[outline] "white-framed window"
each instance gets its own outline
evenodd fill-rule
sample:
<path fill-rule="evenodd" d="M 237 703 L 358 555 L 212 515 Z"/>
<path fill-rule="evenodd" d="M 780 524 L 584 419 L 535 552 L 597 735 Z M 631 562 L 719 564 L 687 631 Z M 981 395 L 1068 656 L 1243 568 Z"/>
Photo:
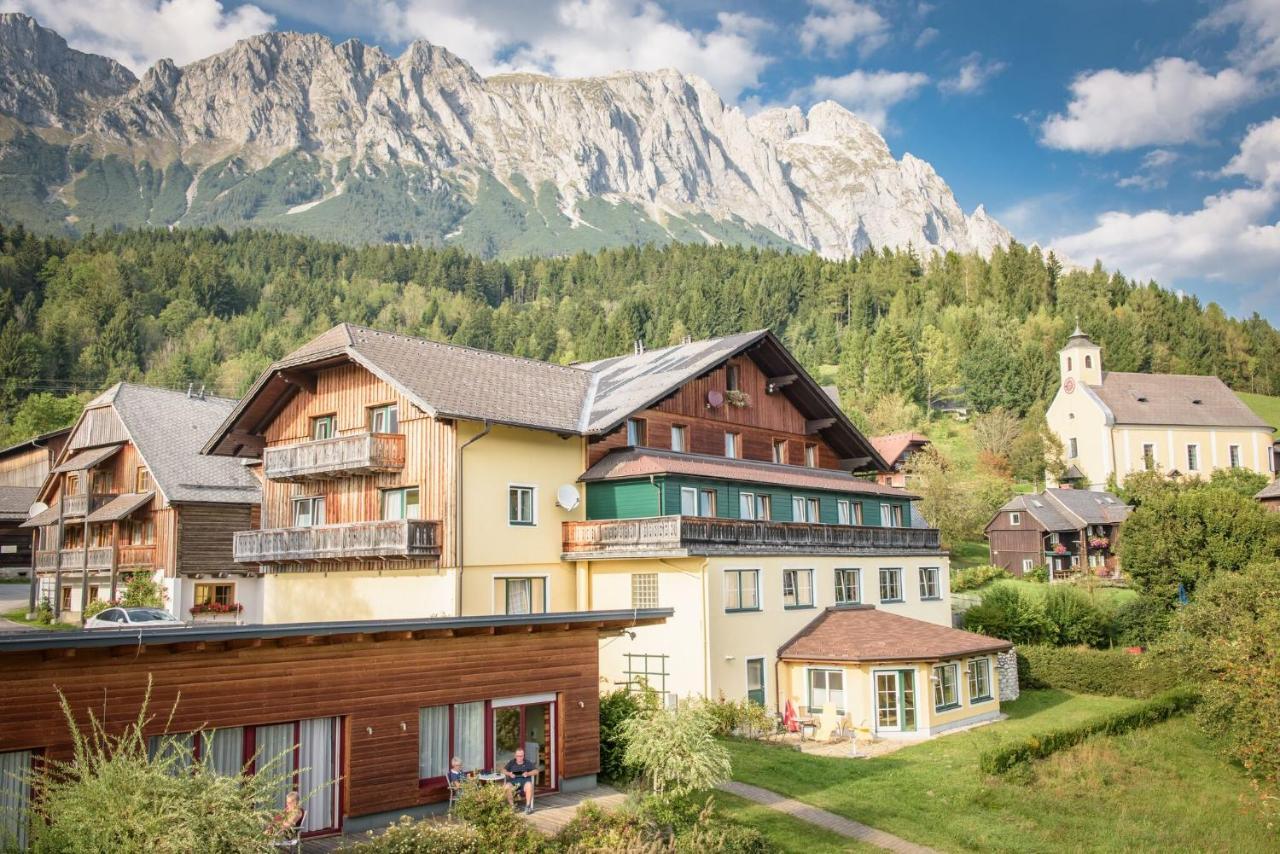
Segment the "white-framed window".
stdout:
<path fill-rule="evenodd" d="M 700 489 L 692 487 L 681 487 L 681 514 L 687 516 L 716 517 L 716 491 L 712 489 Z"/>
<path fill-rule="evenodd" d="M 772 443 L 772 461 L 776 464 L 783 464 L 787 463 L 787 441 L 783 439 L 774 439 Z"/>
<path fill-rule="evenodd" d="M 1199 445 L 1194 443 L 1186 445 L 1187 459 L 1187 467 L 1189 472 L 1199 471 Z"/>
<path fill-rule="evenodd" d="M 804 452 L 805 467 L 818 468 L 818 445 L 810 443 L 805 445 Z"/>
<path fill-rule="evenodd" d="M 726 612 L 749 611 L 760 611 L 759 590 L 759 569 L 732 569 L 724 571 L 724 600 Z"/>
<path fill-rule="evenodd" d="M 715 489 L 698 489 L 698 515 L 705 517 L 715 517 L 717 514 L 717 508 L 716 504 L 717 494 Z"/>
<path fill-rule="evenodd" d="M 746 520 L 755 520 L 755 494 L 750 492 L 739 492 L 739 518 Z"/>
<path fill-rule="evenodd" d="M 648 608 L 657 608 L 659 604 L 659 578 L 658 573 L 632 573 L 631 578 L 631 591 L 632 605 L 633 609 Z"/>
<path fill-rule="evenodd" d="M 1144 443 L 1142 447 L 1142 454 L 1144 470 L 1151 471 L 1155 469 L 1156 465 L 1156 452 L 1154 443 Z"/>
<path fill-rule="evenodd" d="M 792 514 L 794 522 L 817 524 L 820 520 L 820 501 L 816 498 L 809 498 L 798 496 L 792 496 Z"/>
<path fill-rule="evenodd" d="M 384 489 L 381 493 L 381 519 L 386 520 L 421 519 L 421 514 L 419 488 L 415 486 L 402 488 Z"/>
<path fill-rule="evenodd" d="M 880 599 L 882 603 L 903 602 L 902 568 L 880 568 L 879 576 Z"/>
<path fill-rule="evenodd" d="M 536 526 L 536 487 L 528 485 L 510 485 L 509 489 L 508 516 L 509 525 L 518 526 Z"/>
<path fill-rule="evenodd" d="M 958 666 L 953 663 L 937 665 L 933 667 L 933 678 L 935 711 L 943 711 L 955 708 L 960 705 L 958 693 Z"/>
<path fill-rule="evenodd" d="M 1241 468 L 1241 447 L 1237 444 L 1231 444 L 1229 447 L 1229 463 L 1231 468 Z"/>
<path fill-rule="evenodd" d="M 1069 445 L 1069 458 L 1074 459 L 1078 458 L 1078 443 L 1076 437 L 1070 437 L 1068 441 Z"/>
<path fill-rule="evenodd" d="M 993 699 L 991 683 L 990 660 L 984 657 L 968 661 L 968 675 L 969 703 L 975 703 Z"/>
<path fill-rule="evenodd" d="M 728 458 L 736 459 L 741 457 L 741 434 L 734 432 L 726 432 L 724 435 L 724 456 Z"/>
<path fill-rule="evenodd" d="M 494 582 L 495 607 L 498 613 L 513 615 L 541 614 L 547 612 L 547 578 L 543 576 L 532 576 L 524 577 L 495 577 Z"/>
<path fill-rule="evenodd" d="M 332 438 L 336 435 L 336 419 L 333 414 L 320 416 L 311 418 L 311 436 L 312 440 L 322 440 Z"/>
<path fill-rule="evenodd" d="M 673 452 L 685 453 L 688 449 L 687 436 L 688 427 L 681 425 L 674 425 L 671 429 L 671 440 L 670 445 Z"/>
<path fill-rule="evenodd" d="M 813 569 L 783 569 L 783 603 L 785 608 L 804 608 L 813 607 Z"/>
<path fill-rule="evenodd" d="M 850 503 L 849 499 L 837 499 L 836 505 L 837 507 L 837 524 L 844 525 L 851 525 L 852 521 Z"/>
<path fill-rule="evenodd" d="M 837 604 L 856 604 L 861 602 L 860 589 L 860 569 L 854 568 L 836 568 L 835 573 L 835 600 Z"/>
<path fill-rule="evenodd" d="M 903 511 L 901 505 L 885 503 L 880 504 L 881 524 L 882 527 L 903 527 Z"/>
<path fill-rule="evenodd" d="M 323 496 L 309 496 L 293 499 L 293 527 L 308 527 L 325 525 L 325 500 Z"/>
<path fill-rule="evenodd" d="M 1033 559 L 1027 558 L 1023 558 L 1021 566 L 1024 573 L 1030 572 L 1033 568 L 1034 564 Z"/>
<path fill-rule="evenodd" d="M 771 520 L 771 496 L 767 494 L 757 494 L 755 497 L 755 520 L 766 521 Z"/>
<path fill-rule="evenodd" d="M 639 447 L 646 445 L 647 435 L 647 425 L 645 419 L 633 418 L 627 420 L 626 424 L 627 442 L 629 446 Z"/>
<path fill-rule="evenodd" d="M 925 600 L 931 600 L 940 599 L 940 569 L 936 567 L 924 567 L 919 570 L 920 599 Z"/>
<path fill-rule="evenodd" d="M 387 434 L 398 433 L 398 406 L 393 404 L 370 407 L 369 416 L 370 432 Z"/>
<path fill-rule="evenodd" d="M 835 705 L 837 715 L 845 714 L 844 670 L 811 668 L 808 671 L 808 708 L 811 714 L 820 713 L 827 704 Z"/>
<path fill-rule="evenodd" d="M 1013 510 L 1009 515 L 1010 526 L 1020 526 L 1022 520 L 1021 513 Z"/>

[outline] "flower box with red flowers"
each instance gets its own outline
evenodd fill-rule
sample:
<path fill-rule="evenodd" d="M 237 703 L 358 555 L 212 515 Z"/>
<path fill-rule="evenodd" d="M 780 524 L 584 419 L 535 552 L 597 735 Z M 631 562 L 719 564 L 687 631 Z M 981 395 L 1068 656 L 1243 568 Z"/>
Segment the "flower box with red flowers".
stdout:
<path fill-rule="evenodd" d="M 1053 551 L 1056 554 L 1062 555 L 1068 553 L 1068 549 L 1066 545 L 1062 543 L 1054 544 Z"/>
<path fill-rule="evenodd" d="M 1109 539 L 1105 537 L 1093 537 L 1088 540 L 1089 548 L 1102 549 L 1109 547 Z"/>
<path fill-rule="evenodd" d="M 230 603 L 226 604 L 213 602 L 208 603 L 199 603 L 192 606 L 189 611 L 192 615 L 207 614 L 229 615 L 240 614 L 243 610 L 243 605 L 239 603 Z"/>

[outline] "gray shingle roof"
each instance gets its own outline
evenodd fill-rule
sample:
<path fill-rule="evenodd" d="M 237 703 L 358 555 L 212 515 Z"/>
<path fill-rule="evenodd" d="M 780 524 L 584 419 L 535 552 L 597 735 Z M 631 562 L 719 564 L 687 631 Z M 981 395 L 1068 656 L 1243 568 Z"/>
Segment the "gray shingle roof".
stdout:
<path fill-rule="evenodd" d="M 1257 415 L 1217 377 L 1184 375 L 1106 372 L 1101 386 L 1090 386 L 1112 412 L 1117 423 L 1128 424 L 1173 425 L 1269 428 L 1269 424 Z"/>
<path fill-rule="evenodd" d="M 37 497 L 39 491 L 39 487 L 0 485 L 0 520 L 25 520 L 30 507 Z"/>
<path fill-rule="evenodd" d="M 153 481 L 169 502 L 256 503 L 261 499 L 258 482 L 239 460 L 201 455 L 202 446 L 235 407 L 236 401 L 222 398 L 189 396 L 184 392 L 120 382 L 90 403 L 89 407 L 101 404 L 112 405 L 150 471 Z"/>
<path fill-rule="evenodd" d="M 1039 493 L 1015 496 L 1000 508 L 999 512 L 1020 511 L 1030 514 L 1048 531 L 1075 531 L 1088 525 L 1107 524 L 1116 524 L 1124 521 L 1133 510 L 1117 497 L 1107 492 L 1070 489 L 1047 489 Z"/>
<path fill-rule="evenodd" d="M 1254 498 L 1261 499 L 1280 498 L 1280 479 L 1270 483 L 1256 494 Z"/>

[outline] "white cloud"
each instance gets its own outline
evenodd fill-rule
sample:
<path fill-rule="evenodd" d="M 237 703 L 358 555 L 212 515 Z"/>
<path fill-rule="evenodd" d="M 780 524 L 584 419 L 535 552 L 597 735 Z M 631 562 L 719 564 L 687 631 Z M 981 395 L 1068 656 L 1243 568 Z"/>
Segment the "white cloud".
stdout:
<path fill-rule="evenodd" d="M 813 52 L 822 47 L 829 53 L 835 53 L 855 43 L 861 56 L 867 56 L 885 44 L 889 37 L 889 25 L 885 18 L 870 5 L 854 0 L 810 0 L 810 11 L 802 23 L 799 41 L 806 52 Z"/>
<path fill-rule="evenodd" d="M 41 25 L 57 30 L 75 49 L 110 56 L 140 74 L 160 58 L 170 58 L 179 64 L 185 64 L 225 49 L 241 38 L 270 30 L 275 24 L 275 17 L 250 3 L 228 10 L 217 0 L 101 0 L 91 3 L 80 0 L 0 0 L 0 10 L 25 12 L 36 18 Z"/>
<path fill-rule="evenodd" d="M 1137 172 L 1132 175 L 1121 178 L 1116 182 L 1119 187 L 1126 188 L 1153 189 L 1167 186 L 1170 167 L 1181 158 L 1177 153 L 1166 149 L 1154 149 L 1144 156 Z"/>
<path fill-rule="evenodd" d="M 915 96 L 929 81 L 928 76 L 920 72 L 855 71 L 838 77 L 819 76 L 806 88 L 791 95 L 794 100 L 804 99 L 817 100 L 828 98 L 837 101 L 871 124 L 882 130 L 886 127 L 888 109 L 897 103 Z"/>
<path fill-rule="evenodd" d="M 939 37 L 940 33 L 938 29 L 931 27 L 927 27 L 920 32 L 913 44 L 916 49 L 921 49 L 928 45 Z"/>
<path fill-rule="evenodd" d="M 548 9 L 546 3 L 529 2 L 486 7 L 482 12 L 463 0 L 392 0 L 383 7 L 382 35 L 402 41 L 420 37 L 445 46 L 473 64 L 483 74 L 529 69 L 559 76 L 593 76 L 624 69 L 643 70 L 674 68 L 706 78 L 728 102 L 735 102 L 744 90 L 758 87 L 761 73 L 772 60 L 758 47 L 768 31 L 765 21 L 741 13 L 719 13 L 715 28 L 704 32 L 684 27 L 656 3 L 633 0 L 563 0 Z"/>
<path fill-rule="evenodd" d="M 1257 72 L 1280 67 L 1280 4 L 1272 0 L 1230 0 L 1200 22 L 1201 26 L 1213 28 L 1239 27 L 1239 42 L 1233 54 L 1235 61 L 1249 71 Z"/>
<path fill-rule="evenodd" d="M 938 87 L 944 94 L 963 95 L 973 94 L 982 90 L 987 82 L 999 74 L 1007 67 L 1005 63 L 997 60 L 983 60 L 980 54 L 975 52 L 970 54 L 963 59 L 960 67 L 955 75 L 939 82 Z"/>
<path fill-rule="evenodd" d="M 1113 211 L 1100 215 L 1091 229 L 1052 240 L 1053 246 L 1071 257 L 1082 260 L 1095 258 L 1138 279 L 1154 278 L 1171 285 L 1191 279 L 1217 280 L 1250 288 L 1274 286 L 1276 271 L 1280 266 L 1280 225 L 1276 221 L 1280 200 L 1280 117 L 1250 130 L 1238 154 L 1223 171 L 1248 178 L 1252 186 L 1220 192 L 1205 199 L 1199 209 L 1182 214 L 1157 209 L 1133 213 Z"/>
<path fill-rule="evenodd" d="M 1110 69 L 1080 74 L 1071 85 L 1072 99 L 1065 114 L 1052 115 L 1041 125 L 1041 141 L 1049 147 L 1097 153 L 1153 145 L 1198 141 L 1217 118 L 1257 95 L 1255 82 L 1244 73 L 1230 67 L 1212 75 L 1195 62 L 1177 58 L 1161 58 L 1142 71 L 1131 73 Z"/>

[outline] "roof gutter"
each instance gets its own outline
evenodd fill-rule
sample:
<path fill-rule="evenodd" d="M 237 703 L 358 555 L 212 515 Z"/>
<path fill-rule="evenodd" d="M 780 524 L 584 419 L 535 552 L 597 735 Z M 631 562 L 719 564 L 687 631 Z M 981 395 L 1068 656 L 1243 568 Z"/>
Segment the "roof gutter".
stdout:
<path fill-rule="evenodd" d="M 463 505 L 464 463 L 463 452 L 471 445 L 488 435 L 492 431 L 493 423 L 486 418 L 482 431 L 465 442 L 458 448 L 456 470 L 455 532 L 457 557 L 455 575 L 455 616 L 462 617 L 463 595 L 462 577 L 465 563 L 464 556 L 464 545 L 465 539 L 463 527 L 464 516 Z"/>

